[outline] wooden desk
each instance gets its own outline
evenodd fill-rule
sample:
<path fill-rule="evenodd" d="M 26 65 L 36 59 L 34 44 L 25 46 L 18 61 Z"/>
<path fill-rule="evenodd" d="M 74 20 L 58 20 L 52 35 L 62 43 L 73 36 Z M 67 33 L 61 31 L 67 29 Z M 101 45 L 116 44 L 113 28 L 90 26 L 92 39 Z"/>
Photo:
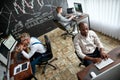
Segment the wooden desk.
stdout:
<path fill-rule="evenodd" d="M 78 80 L 90 80 L 91 78 L 90 74 L 88 74 L 92 71 L 93 71 L 97 74 L 101 73 L 113 66 L 119 63 L 120 63 L 120 47 L 118 47 L 114 49 L 108 53 L 110 55 L 110 59 L 111 58 L 115 61 L 113 63 L 108 66 L 107 66 L 100 70 L 97 69 L 94 64 L 92 64 L 85 68 L 81 71 L 77 73 Z"/>
<path fill-rule="evenodd" d="M 14 54 L 13 52 L 11 58 L 10 71 L 10 80 L 12 79 L 15 80 L 25 80 L 25 79 L 30 77 L 31 75 L 32 77 L 32 71 L 30 63 L 30 61 L 26 59 L 21 60 L 23 61 L 17 62 L 16 62 L 14 58 L 13 59 Z M 14 76 L 14 71 L 15 67 L 21 64 L 26 63 L 24 62 L 29 62 L 28 69 L 19 73 L 15 75 Z"/>
<path fill-rule="evenodd" d="M 89 28 L 91 28 L 90 25 L 90 19 L 88 14 L 84 14 L 78 17 L 76 17 L 72 20 L 76 21 L 77 25 L 78 24 L 84 19 L 87 18 L 88 20 Z"/>
<path fill-rule="evenodd" d="M 32 73 L 32 68 L 31 68 L 30 60 L 25 58 L 25 57 L 23 57 L 23 55 L 21 53 L 17 53 L 13 51 L 13 52 L 10 53 L 11 54 L 11 57 L 10 57 L 10 69 L 9 68 L 10 80 L 26 80 L 27 79 L 28 80 L 29 77 L 29 80 L 30 80 L 31 78 L 34 78 L 36 80 L 37 80 L 36 77 L 33 75 L 33 73 Z M 19 71 L 17 74 L 14 74 L 14 70 L 17 65 L 18 68 L 17 68 L 19 70 L 20 68 L 19 67 L 21 67 L 21 69 L 23 68 L 23 70 L 21 70 L 21 72 Z M 28 65 L 27 65 L 28 67 L 26 68 L 26 66 L 22 66 L 22 64 L 28 63 Z M 21 66 L 20 66 L 21 65 Z"/>

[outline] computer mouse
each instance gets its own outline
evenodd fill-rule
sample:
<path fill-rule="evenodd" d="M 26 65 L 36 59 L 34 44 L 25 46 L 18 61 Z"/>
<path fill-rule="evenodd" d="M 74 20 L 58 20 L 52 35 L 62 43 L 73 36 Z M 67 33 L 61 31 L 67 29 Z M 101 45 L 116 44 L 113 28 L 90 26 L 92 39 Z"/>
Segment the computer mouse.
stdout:
<path fill-rule="evenodd" d="M 90 72 L 90 76 L 93 78 L 95 78 L 97 75 L 96 76 L 95 72 Z"/>

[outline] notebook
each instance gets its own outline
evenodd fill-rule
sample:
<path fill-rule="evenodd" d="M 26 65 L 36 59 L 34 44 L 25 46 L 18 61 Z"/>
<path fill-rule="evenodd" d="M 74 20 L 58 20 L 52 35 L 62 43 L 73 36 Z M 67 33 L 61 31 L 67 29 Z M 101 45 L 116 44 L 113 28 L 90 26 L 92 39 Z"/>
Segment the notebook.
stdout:
<path fill-rule="evenodd" d="M 95 63 L 95 66 L 99 69 L 101 69 L 105 67 L 114 62 L 111 58 L 109 58 L 105 60 L 104 58 L 100 63 Z"/>
<path fill-rule="evenodd" d="M 15 75 L 26 70 L 28 70 L 29 64 L 29 62 L 25 62 L 25 63 L 18 64 L 14 69 L 14 75 Z"/>

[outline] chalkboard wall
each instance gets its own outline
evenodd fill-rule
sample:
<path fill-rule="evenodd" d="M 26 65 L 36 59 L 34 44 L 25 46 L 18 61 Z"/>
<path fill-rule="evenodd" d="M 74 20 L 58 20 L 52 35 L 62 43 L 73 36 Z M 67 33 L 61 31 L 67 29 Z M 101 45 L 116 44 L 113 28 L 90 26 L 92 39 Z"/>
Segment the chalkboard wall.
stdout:
<path fill-rule="evenodd" d="M 68 5 L 67 4 L 67 0 L 0 0 L 0 4 L 3 6 L 0 6 L 0 24 L 1 32 L 3 32 L 7 34 L 11 34 L 10 33 L 17 39 L 18 39 L 18 37 L 22 32 L 26 32 L 30 33 L 31 36 L 33 36 L 37 37 L 56 28 L 56 26 L 55 26 L 53 21 L 56 7 L 58 6 L 62 6 L 65 13 Z"/>

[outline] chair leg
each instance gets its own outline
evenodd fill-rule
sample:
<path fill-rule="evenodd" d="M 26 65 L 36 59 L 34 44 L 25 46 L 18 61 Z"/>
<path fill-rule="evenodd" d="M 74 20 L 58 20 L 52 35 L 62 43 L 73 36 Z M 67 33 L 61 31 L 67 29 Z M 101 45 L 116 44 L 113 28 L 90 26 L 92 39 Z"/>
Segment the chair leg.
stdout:
<path fill-rule="evenodd" d="M 33 75 L 34 80 L 37 80 L 37 78 Z"/>
<path fill-rule="evenodd" d="M 35 80 L 39 80 L 33 75 L 32 75 L 28 78 L 26 79 L 28 80 L 32 80 L 33 77 L 34 79 Z"/>
<path fill-rule="evenodd" d="M 56 56 L 55 58 L 48 62 L 50 63 L 56 60 L 57 60 Z"/>
<path fill-rule="evenodd" d="M 71 33 L 67 32 L 60 35 L 63 36 L 64 39 L 66 39 L 66 37 L 74 36 L 73 35 L 71 31 Z"/>
<path fill-rule="evenodd" d="M 53 67 L 55 69 L 53 70 L 58 69 L 56 67 L 51 64 L 49 64 L 55 60 L 57 60 L 57 58 L 52 59 L 51 61 L 47 62 L 45 66 L 43 67 L 42 74 L 44 74 L 46 70 L 46 67 L 49 65 Z"/>
<path fill-rule="evenodd" d="M 54 68 L 55 71 L 57 68 L 55 66 L 49 63 L 47 64 L 51 66 Z"/>
<path fill-rule="evenodd" d="M 79 68 L 82 64 L 83 63 L 79 63 Z"/>

